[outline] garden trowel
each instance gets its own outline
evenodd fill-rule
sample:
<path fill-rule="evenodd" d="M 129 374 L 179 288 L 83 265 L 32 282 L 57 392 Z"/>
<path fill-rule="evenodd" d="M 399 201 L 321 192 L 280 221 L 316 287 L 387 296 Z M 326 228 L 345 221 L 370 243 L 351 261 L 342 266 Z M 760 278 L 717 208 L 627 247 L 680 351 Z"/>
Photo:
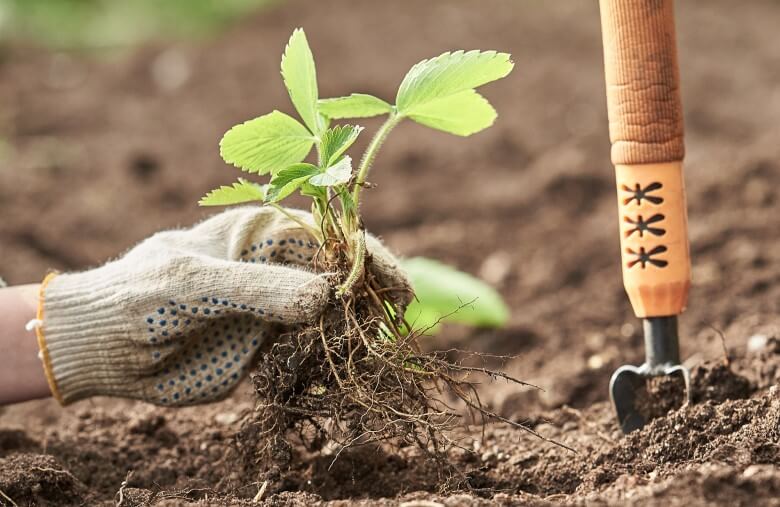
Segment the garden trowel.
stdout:
<path fill-rule="evenodd" d="M 689 372 L 680 363 L 676 317 L 685 309 L 690 282 L 690 267 L 685 196 L 682 167 L 684 153 L 683 126 L 673 12 L 673 0 L 600 0 L 611 151 L 611 157 L 616 173 L 622 268 L 624 285 L 635 313 L 643 321 L 646 361 L 640 366 L 622 366 L 612 375 L 610 393 L 622 431 L 627 433 L 644 426 L 647 399 L 642 396 L 648 377 L 679 374 L 685 382 L 686 400 L 690 395 Z"/>

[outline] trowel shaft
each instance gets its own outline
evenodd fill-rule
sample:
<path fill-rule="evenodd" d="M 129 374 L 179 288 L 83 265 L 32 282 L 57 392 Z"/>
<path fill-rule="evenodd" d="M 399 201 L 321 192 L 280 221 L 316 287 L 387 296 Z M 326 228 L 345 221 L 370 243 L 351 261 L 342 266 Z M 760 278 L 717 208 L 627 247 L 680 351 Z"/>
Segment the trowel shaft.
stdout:
<path fill-rule="evenodd" d="M 670 365 L 675 365 L 680 363 L 678 332 L 677 329 L 677 316 L 669 317 L 651 317 L 643 320 L 644 339 L 646 359 L 645 364 L 652 371 Z"/>

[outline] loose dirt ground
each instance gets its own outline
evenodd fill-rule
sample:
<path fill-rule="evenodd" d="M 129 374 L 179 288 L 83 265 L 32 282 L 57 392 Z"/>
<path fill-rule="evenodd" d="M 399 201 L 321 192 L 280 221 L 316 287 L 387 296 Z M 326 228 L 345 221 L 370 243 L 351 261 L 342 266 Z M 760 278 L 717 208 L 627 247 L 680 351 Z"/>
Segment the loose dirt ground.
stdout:
<path fill-rule="evenodd" d="M 780 52 L 780 4 L 771 0 L 678 2 L 678 22 L 687 134 L 687 178 L 694 280 L 689 309 L 681 320 L 682 354 L 695 369 L 698 403 L 672 412 L 627 438 L 620 435 L 606 400 L 609 375 L 620 363 L 641 363 L 641 335 L 621 287 L 612 170 L 609 163 L 597 4 L 592 2 L 406 0 L 309 2 L 296 0 L 259 14 L 215 40 L 194 44 L 156 44 L 120 55 L 58 54 L 22 47 L 4 48 L 0 54 L 0 237 L 0 270 L 10 283 L 37 282 L 48 268 L 71 270 L 97 265 L 161 228 L 190 224 L 207 214 L 193 205 L 204 192 L 237 176 L 220 162 L 215 142 L 230 125 L 274 108 L 290 109 L 277 72 L 279 53 L 293 26 L 305 26 L 317 57 L 323 96 L 363 90 L 390 99 L 402 73 L 417 60 L 453 48 L 498 48 L 513 53 L 517 66 L 511 77 L 484 90 L 501 114 L 495 128 L 466 141 L 407 125 L 399 129 L 382 152 L 365 208 L 367 226 L 400 254 L 436 257 L 483 277 L 499 289 L 512 307 L 511 325 L 502 331 L 471 331 L 452 327 L 428 343 L 431 348 L 454 347 L 519 357 L 505 365 L 509 373 L 545 388 L 543 392 L 519 390 L 501 383 L 485 385 L 481 395 L 500 412 L 576 449 L 576 454 L 500 425 L 464 432 L 462 443 L 476 452 L 455 452 L 452 459 L 468 470 L 472 491 L 440 496 L 436 471 L 410 448 L 391 455 L 380 449 L 360 449 L 334 456 L 300 456 L 297 467 L 263 495 L 266 505 L 353 504 L 408 505 L 546 505 L 556 503 L 634 505 L 780 505 L 780 343 L 772 337 L 780 336 Z M 253 405 L 245 384 L 229 400 L 210 406 L 173 410 L 119 400 L 93 399 L 62 409 L 49 400 L 13 406 L 0 413 L 0 490 L 21 505 L 178 505 L 190 502 L 250 505 L 260 486 L 257 478 L 239 473 L 232 442 L 240 414 Z M 724 342 L 734 370 L 751 384 L 736 380 L 725 365 Z"/>

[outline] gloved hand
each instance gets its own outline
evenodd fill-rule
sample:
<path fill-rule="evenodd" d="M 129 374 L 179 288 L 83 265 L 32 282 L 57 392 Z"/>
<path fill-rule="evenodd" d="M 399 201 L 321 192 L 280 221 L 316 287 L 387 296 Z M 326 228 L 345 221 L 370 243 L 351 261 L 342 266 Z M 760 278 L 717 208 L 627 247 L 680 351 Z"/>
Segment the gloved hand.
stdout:
<path fill-rule="evenodd" d="M 53 394 L 63 405 L 93 395 L 107 395 L 141 399 L 163 405 L 186 405 L 214 400 L 228 393 L 245 372 L 252 357 L 264 341 L 272 340 L 287 327 L 316 320 L 332 294 L 328 276 L 307 269 L 318 247 L 302 227 L 272 208 L 245 207 L 229 210 L 213 217 L 188 230 L 163 231 L 142 242 L 118 260 L 84 273 L 49 275 L 42 285 L 37 334 L 47 377 Z M 367 241 L 373 260 L 372 271 L 387 285 L 410 289 L 410 283 L 392 255 L 373 237 Z M 307 223 L 312 223 L 311 214 L 288 210 Z M 400 303 L 407 304 L 412 293 L 409 289 Z"/>

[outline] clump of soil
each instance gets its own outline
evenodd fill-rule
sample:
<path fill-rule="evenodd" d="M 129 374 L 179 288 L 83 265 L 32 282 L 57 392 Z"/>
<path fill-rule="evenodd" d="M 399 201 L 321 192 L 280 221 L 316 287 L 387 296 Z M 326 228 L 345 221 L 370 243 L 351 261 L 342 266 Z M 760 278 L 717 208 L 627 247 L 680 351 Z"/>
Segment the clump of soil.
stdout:
<path fill-rule="evenodd" d="M 648 378 L 639 388 L 635 394 L 635 406 L 637 410 L 643 417 L 645 421 L 660 417 L 682 406 L 686 400 L 686 390 L 683 378 L 679 374 L 652 377 Z"/>
<path fill-rule="evenodd" d="M 20 504 L 39 505 L 44 506 L 83 503 L 86 497 L 88 488 L 52 456 L 23 453 L 16 453 L 0 459 L 0 505 L 11 505 L 10 500 Z"/>
<path fill-rule="evenodd" d="M 747 378 L 735 372 L 728 361 L 711 361 L 703 364 L 696 365 L 690 373 L 691 377 L 690 393 L 686 393 L 686 387 L 682 374 L 665 375 L 653 377 L 649 377 L 637 392 L 635 401 L 637 409 L 646 421 L 661 417 L 683 406 L 689 397 L 694 404 L 706 401 L 714 401 L 720 403 L 730 399 L 745 399 L 753 392 L 753 387 Z"/>
<path fill-rule="evenodd" d="M 692 391 L 691 395 L 694 402 L 712 401 L 720 403 L 730 399 L 743 399 L 749 397 L 754 389 L 749 380 L 745 377 L 733 371 L 728 361 L 713 361 L 713 362 L 697 365 L 692 372 Z"/>

